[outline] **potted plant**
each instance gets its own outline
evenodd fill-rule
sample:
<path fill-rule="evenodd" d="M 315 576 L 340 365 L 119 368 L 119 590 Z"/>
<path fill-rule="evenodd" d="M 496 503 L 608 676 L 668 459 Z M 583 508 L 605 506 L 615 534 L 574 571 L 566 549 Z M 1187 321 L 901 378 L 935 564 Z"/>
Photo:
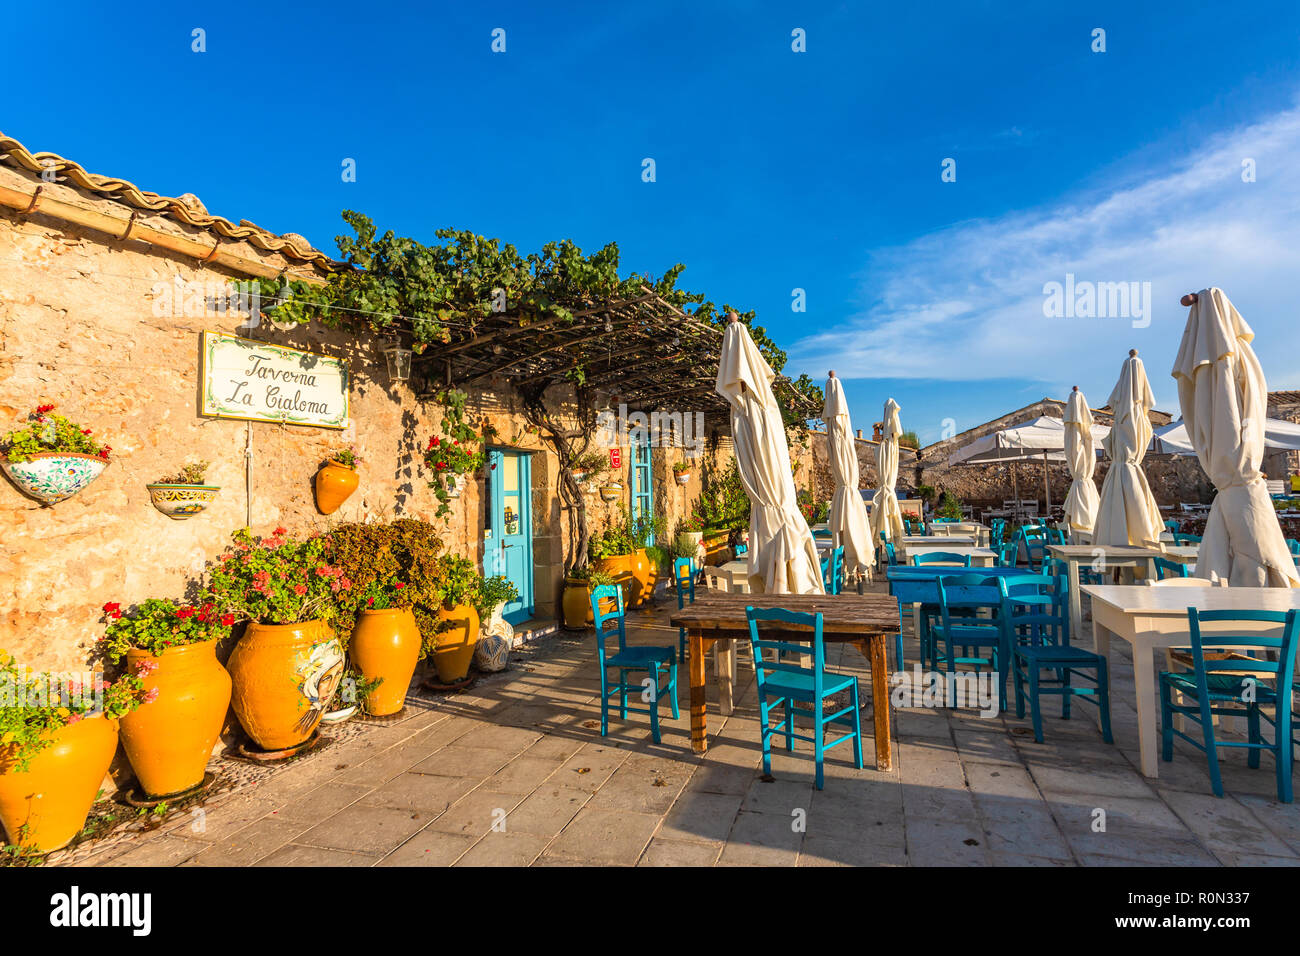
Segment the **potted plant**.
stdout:
<path fill-rule="evenodd" d="M 220 490 L 220 486 L 205 485 L 204 480 L 209 461 L 186 464 L 176 475 L 165 476 L 146 486 L 155 507 L 165 515 L 178 520 L 187 519 L 202 512 L 213 501 Z"/>
<path fill-rule="evenodd" d="M 9 478 L 21 492 L 47 505 L 63 501 L 84 489 L 103 472 L 109 462 L 110 446 L 100 444 L 91 437 L 92 432 L 61 415 L 53 414 L 54 404 L 42 404 L 29 415 L 29 425 L 6 434 L 0 443 L 5 458 L 0 464 Z"/>
<path fill-rule="evenodd" d="M 292 540 L 284 528 L 276 528 L 270 537 L 256 538 L 245 528 L 234 533 L 232 543 L 212 565 L 205 597 L 224 613 L 249 624 L 226 664 L 233 680 L 232 706 L 241 725 L 257 747 L 269 752 L 296 749 L 309 743 L 325 708 L 343 678 L 344 656 L 340 642 L 324 619 L 338 595 L 351 589 L 351 581 L 325 558 L 326 542 L 320 537 Z"/>
<path fill-rule="evenodd" d="M 439 559 L 441 578 L 439 591 L 442 599 L 437 614 L 441 626 L 436 638 L 433 660 L 439 681 L 444 684 L 454 684 L 466 678 L 476 648 L 480 626 L 480 619 L 477 609 L 482 578 L 472 561 L 458 555 L 446 555 Z"/>
<path fill-rule="evenodd" d="M 33 673 L 17 666 L 10 656 L 0 651 L 0 767 L 0 822 L 9 842 L 33 853 L 46 853 L 65 847 L 82 829 L 117 749 L 119 720 L 148 699 L 140 679 L 130 674 L 110 683 L 97 674 L 89 686 L 59 675 Z"/>
<path fill-rule="evenodd" d="M 315 486 L 318 509 L 325 515 L 335 513 L 357 488 L 360 481 L 355 467 L 359 459 L 352 448 L 346 447 L 336 451 L 322 464 L 315 477 Z"/>
<path fill-rule="evenodd" d="M 650 517 L 644 515 L 628 521 L 628 534 L 633 548 L 630 562 L 633 578 L 632 592 L 627 603 L 634 607 L 642 606 L 653 598 L 660 564 L 659 557 L 651 555 L 652 543 L 665 537 L 665 522 L 662 516 Z"/>
<path fill-rule="evenodd" d="M 600 475 L 609 469 L 607 456 L 598 452 L 592 452 L 576 457 L 570 467 L 570 471 L 575 481 L 581 484 Z"/>
<path fill-rule="evenodd" d="M 694 514 L 679 519 L 675 528 L 674 541 L 678 555 L 690 557 L 700 564 L 704 561 L 705 554 L 703 546 L 703 523 L 698 514 Z"/>
<path fill-rule="evenodd" d="M 400 712 L 421 654 L 421 638 L 411 607 L 410 589 L 404 581 L 390 579 L 386 581 L 373 580 L 363 588 L 355 590 L 359 612 L 348 645 L 348 655 L 367 683 L 368 692 L 364 699 L 364 709 L 373 716 L 388 716 Z"/>
<path fill-rule="evenodd" d="M 602 585 L 614 585 L 618 583 L 614 575 L 606 571 L 599 570 L 589 563 L 572 569 L 565 576 L 565 588 L 562 600 L 562 605 L 565 630 L 580 631 L 594 624 L 591 601 L 592 590 Z M 602 605 L 602 611 L 612 610 L 613 600 L 607 599 L 609 607 Z"/>
<path fill-rule="evenodd" d="M 675 478 L 678 484 L 685 485 L 690 482 L 693 471 L 693 464 L 683 461 L 674 464 L 673 467 Z"/>
<path fill-rule="evenodd" d="M 479 592 L 477 610 L 481 621 L 487 619 L 476 646 L 474 660 L 480 670 L 491 672 L 504 670 L 513 642 L 513 628 L 503 617 L 504 605 L 518 599 L 520 594 L 514 584 L 504 575 L 483 577 Z"/>
<path fill-rule="evenodd" d="M 170 600 L 148 599 L 124 614 L 118 602 L 103 605 L 107 628 L 98 648 L 104 657 L 142 680 L 149 702 L 121 720 L 121 741 L 145 796 L 154 800 L 174 797 L 202 785 L 207 764 L 222 727 L 231 697 L 231 677 L 215 656 L 216 642 L 228 636 L 235 621 L 233 614 L 220 612 L 211 601 L 196 606 L 180 605 Z"/>
<path fill-rule="evenodd" d="M 611 503 L 620 499 L 623 491 L 623 485 L 621 481 L 616 479 L 613 479 L 603 484 L 600 489 L 600 495 L 603 501 Z"/>
<path fill-rule="evenodd" d="M 428 483 L 440 502 L 435 516 L 442 517 L 450 511 L 449 501 L 460 496 L 465 484 L 466 476 L 481 469 L 486 459 L 485 440 L 493 430 L 486 426 L 480 435 L 465 418 L 466 393 L 451 388 L 439 394 L 438 399 L 444 406 L 445 413 L 441 423 L 442 435 L 431 436 L 424 451 L 424 461 L 433 473 Z"/>

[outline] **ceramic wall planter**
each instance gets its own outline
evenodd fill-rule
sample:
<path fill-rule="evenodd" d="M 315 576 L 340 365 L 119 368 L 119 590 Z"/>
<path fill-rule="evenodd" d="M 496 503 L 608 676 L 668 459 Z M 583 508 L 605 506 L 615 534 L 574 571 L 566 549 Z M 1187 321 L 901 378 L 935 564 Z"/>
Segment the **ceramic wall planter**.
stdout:
<path fill-rule="evenodd" d="M 146 486 L 155 507 L 164 514 L 174 519 L 180 520 L 187 519 L 202 512 L 213 501 L 220 490 L 220 486 L 154 483 Z"/>
<path fill-rule="evenodd" d="M 401 710 L 420 655 L 421 636 L 410 608 L 362 610 L 349 642 L 349 654 L 353 663 L 367 680 L 382 678 L 382 682 L 366 699 L 366 710 L 373 716 L 388 716 Z"/>
<path fill-rule="evenodd" d="M 449 498 L 458 498 L 462 495 L 466 482 L 466 476 L 462 474 L 454 474 L 446 477 L 444 487 Z"/>
<path fill-rule="evenodd" d="M 128 650 L 127 661 L 133 673 L 138 662 L 152 659 L 158 666 L 143 678 L 144 689 L 159 692 L 156 699 L 121 719 L 121 742 L 141 786 L 151 800 L 182 793 L 199 785 L 221 730 L 232 695 L 232 678 L 215 656 L 216 641 L 205 642 L 170 648 L 157 657 L 139 648 Z"/>
<path fill-rule="evenodd" d="M 79 453 L 37 453 L 25 462 L 0 462 L 7 476 L 22 493 L 47 505 L 66 500 L 81 491 L 102 474 L 108 464 L 103 458 Z"/>
<path fill-rule="evenodd" d="M 325 622 L 317 620 L 285 625 L 251 624 L 231 655 L 227 665 L 233 681 L 232 706 L 244 730 L 257 746 L 268 751 L 289 749 L 304 743 L 310 738 L 343 678 L 345 657 L 337 639 Z"/>
<path fill-rule="evenodd" d="M 602 500 L 608 502 L 612 502 L 618 500 L 622 496 L 623 486 L 621 482 L 617 481 L 611 481 L 601 486 L 600 493 Z"/>
<path fill-rule="evenodd" d="M 8 841 L 41 853 L 47 853 L 64 847 L 81 831 L 114 756 L 118 741 L 118 722 L 101 717 L 88 717 L 49 734 L 52 743 L 33 757 L 26 772 L 12 770 L 12 755 L 0 747 L 0 820 Z"/>
<path fill-rule="evenodd" d="M 356 471 L 336 461 L 330 460 L 316 474 L 315 485 L 318 510 L 323 514 L 333 514 L 355 492 L 359 483 L 359 477 Z"/>
<path fill-rule="evenodd" d="M 478 640 L 480 621 L 477 612 L 473 606 L 466 604 L 449 608 L 445 606 L 439 607 L 437 614 L 438 620 L 448 622 L 449 626 L 436 635 L 433 659 L 439 681 L 444 684 L 451 684 L 464 679 L 468 674 Z"/>
<path fill-rule="evenodd" d="M 689 472 L 675 472 L 675 478 L 677 483 L 681 485 L 687 485 L 690 481 L 693 473 Z"/>

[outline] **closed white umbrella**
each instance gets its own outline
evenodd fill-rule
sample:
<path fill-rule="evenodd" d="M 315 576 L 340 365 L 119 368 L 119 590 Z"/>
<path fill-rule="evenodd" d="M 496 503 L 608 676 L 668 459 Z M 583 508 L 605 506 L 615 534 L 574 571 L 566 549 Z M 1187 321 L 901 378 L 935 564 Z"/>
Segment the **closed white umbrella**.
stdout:
<path fill-rule="evenodd" d="M 773 593 L 824 593 L 819 560 L 811 532 L 798 507 L 783 419 L 771 388 L 774 374 L 745 328 L 733 314 L 725 332 L 715 390 L 730 403 L 732 436 L 739 473 L 751 503 L 751 516 L 747 574 L 751 591 Z"/>
<path fill-rule="evenodd" d="M 1163 526 L 1158 508 L 1141 465 L 1152 436 L 1149 414 L 1154 405 L 1154 397 L 1137 350 L 1133 349 L 1124 363 L 1119 379 L 1107 402 L 1114 416 L 1113 428 L 1101 444 L 1112 463 L 1103 481 L 1092 543 L 1098 545 L 1158 547 Z"/>
<path fill-rule="evenodd" d="M 1198 553 L 1196 576 L 1225 580 L 1232 586 L 1300 586 L 1294 562 L 1289 553 L 1260 469 L 1264 452 L 1267 388 L 1262 368 L 1252 348 L 1253 332 L 1222 291 L 1214 287 L 1194 295 L 1173 375 L 1176 379 L 1183 419 L 1201 465 L 1217 489 Z"/>
<path fill-rule="evenodd" d="M 1096 460 L 1096 454 L 1093 430 L 1094 424 L 1090 409 L 1082 392 L 1074 385 L 1065 412 L 1065 452 L 1072 483 L 1064 503 L 1065 518 L 1072 532 L 1091 535 L 1097 517 L 1099 497 L 1093 478 Z"/>
<path fill-rule="evenodd" d="M 882 436 L 877 449 L 877 470 L 880 482 L 879 488 L 873 499 L 871 526 L 873 540 L 878 540 L 882 531 L 886 539 L 896 543 L 902 540 L 904 533 L 901 511 L 894 488 L 897 479 L 899 459 L 899 437 L 902 431 L 898 404 L 891 398 L 885 402 Z"/>
<path fill-rule="evenodd" d="M 829 524 L 834 545 L 844 547 L 844 564 L 846 571 L 851 573 L 872 568 L 875 561 L 870 525 L 859 489 L 859 465 L 849 412 L 843 386 L 831 371 L 826 386 L 822 418 L 826 425 L 829 462 L 836 488 L 831 501 Z"/>

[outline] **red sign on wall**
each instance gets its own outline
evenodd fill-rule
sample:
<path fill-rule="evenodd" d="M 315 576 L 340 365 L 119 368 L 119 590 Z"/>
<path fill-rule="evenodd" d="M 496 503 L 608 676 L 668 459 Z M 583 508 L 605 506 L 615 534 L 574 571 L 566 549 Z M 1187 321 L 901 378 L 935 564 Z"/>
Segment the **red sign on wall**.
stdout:
<path fill-rule="evenodd" d="M 617 447 L 612 447 L 609 452 L 610 464 L 611 468 L 616 470 L 621 468 L 621 449 Z"/>

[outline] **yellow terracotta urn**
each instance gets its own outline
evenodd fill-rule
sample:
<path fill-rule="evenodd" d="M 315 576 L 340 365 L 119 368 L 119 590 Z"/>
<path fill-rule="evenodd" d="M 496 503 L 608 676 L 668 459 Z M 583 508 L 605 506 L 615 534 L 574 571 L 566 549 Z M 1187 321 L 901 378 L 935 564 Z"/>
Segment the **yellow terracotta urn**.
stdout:
<path fill-rule="evenodd" d="M 439 607 L 437 614 L 438 620 L 448 625 L 435 636 L 434 664 L 439 681 L 444 684 L 451 684 L 462 680 L 467 676 L 479 635 L 480 621 L 476 610 L 471 604 L 462 604 L 450 607 L 445 604 Z"/>
<path fill-rule="evenodd" d="M 411 608 L 363 610 L 351 635 L 348 652 L 353 663 L 367 680 L 382 679 L 382 683 L 367 697 L 366 708 L 372 716 L 389 716 L 402 710 L 408 689 L 420 656 L 421 637 Z"/>
<path fill-rule="evenodd" d="M 151 800 L 183 793 L 202 783 L 206 767 L 223 725 L 232 694 L 232 677 L 216 658 L 216 641 L 206 641 L 166 649 L 158 656 L 134 647 L 126 653 L 130 673 L 142 673 L 143 688 L 154 698 L 120 720 L 122 745 L 143 790 Z"/>
<path fill-rule="evenodd" d="M 17 770 L 14 747 L 0 748 L 0 821 L 9 842 L 40 853 L 47 853 L 64 847 L 81 831 L 106 775 L 117 747 L 119 730 L 117 721 L 100 716 L 84 718 L 48 733 L 49 744 L 34 755 L 24 771 Z"/>
<path fill-rule="evenodd" d="M 344 654 L 336 635 L 323 621 L 313 620 L 291 624 L 250 624 L 231 655 L 227 666 L 233 681 L 231 704 L 243 729 L 257 746 L 267 751 L 289 750 L 309 740 L 344 676 Z"/>
<path fill-rule="evenodd" d="M 333 514 L 356 490 L 359 483 L 359 477 L 355 469 L 335 460 L 330 460 L 316 473 L 315 482 L 317 505 L 322 514 Z"/>

